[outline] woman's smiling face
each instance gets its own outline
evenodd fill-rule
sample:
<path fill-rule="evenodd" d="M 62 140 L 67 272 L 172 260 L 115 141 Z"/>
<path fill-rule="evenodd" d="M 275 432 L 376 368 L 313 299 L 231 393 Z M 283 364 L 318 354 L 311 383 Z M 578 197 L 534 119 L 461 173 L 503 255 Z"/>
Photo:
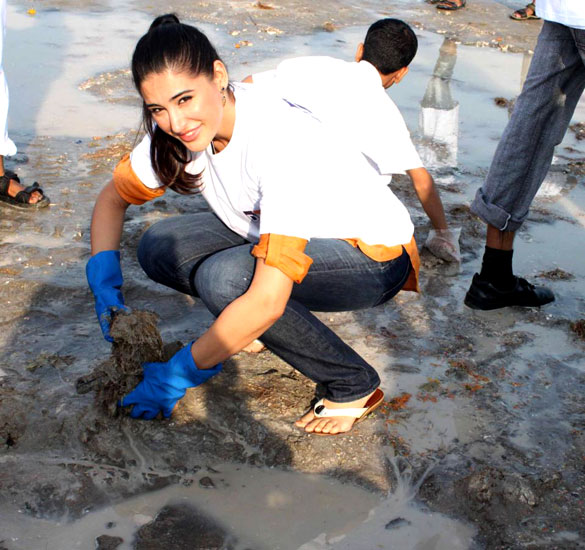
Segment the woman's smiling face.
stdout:
<path fill-rule="evenodd" d="M 151 73 L 141 83 L 141 94 L 146 107 L 151 113 L 153 121 L 166 133 L 181 141 L 189 151 L 197 152 L 205 150 L 213 139 L 221 132 L 228 79 L 225 67 L 219 60 L 214 65 L 214 73 L 213 77 L 203 74 L 195 76 L 187 72 L 175 72 L 170 69 L 160 73 Z"/>

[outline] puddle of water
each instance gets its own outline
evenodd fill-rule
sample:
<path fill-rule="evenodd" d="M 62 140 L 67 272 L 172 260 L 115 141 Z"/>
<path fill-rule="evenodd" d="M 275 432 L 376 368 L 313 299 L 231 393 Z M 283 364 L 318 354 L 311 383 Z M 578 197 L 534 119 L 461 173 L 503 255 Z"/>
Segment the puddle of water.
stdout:
<path fill-rule="evenodd" d="M 439 514 L 430 513 L 412 501 L 432 467 L 429 467 L 416 481 L 412 477 L 412 471 L 408 466 L 401 470 L 399 461 L 394 457 L 388 457 L 393 468 L 397 482 L 396 490 L 377 507 L 371 511 L 367 520 L 349 533 L 336 537 L 328 537 L 325 533 L 299 548 L 299 550 L 370 550 L 374 548 L 398 548 L 422 550 L 465 550 L 470 548 L 475 531 L 474 527 Z"/>
<path fill-rule="evenodd" d="M 214 518 L 238 539 L 236 550 L 253 547 L 258 550 L 295 549 L 323 532 L 337 537 L 366 519 L 370 510 L 378 504 L 379 498 L 364 490 L 317 476 L 223 464 L 213 468 L 221 473 L 212 476 L 221 480 L 214 489 L 201 488 L 197 481 L 190 487 L 176 485 L 142 495 L 88 514 L 81 519 L 72 523 L 35 520 L 23 515 L 13 515 L 10 522 L 5 515 L 3 536 L 11 549 L 28 550 L 41 547 L 47 550 L 80 549 L 93 548 L 95 539 L 102 534 L 121 537 L 125 541 L 120 550 L 130 549 L 134 533 L 140 526 L 153 520 L 161 508 L 170 503 L 190 504 Z M 105 525 L 115 523 L 114 527 L 107 529 Z"/>
<path fill-rule="evenodd" d="M 411 479 L 412 473 L 408 468 L 401 471 L 392 457 L 398 482 L 395 492 L 383 500 L 365 490 L 318 476 L 224 464 L 217 467 L 219 480 L 214 489 L 201 488 L 196 482 L 190 487 L 176 485 L 133 498 L 88 514 L 81 519 L 71 523 L 35 519 L 9 511 L 3 514 L 3 536 L 9 550 L 28 550 L 41 547 L 46 550 L 83 549 L 94 547 L 95 539 L 104 534 L 125 539 L 119 550 L 130 550 L 135 532 L 142 526 L 153 521 L 160 509 L 169 504 L 190 505 L 205 512 L 236 538 L 235 550 L 253 547 L 258 550 L 298 550 L 390 548 L 397 544 L 402 547 L 435 550 L 463 550 L 469 548 L 475 531 L 472 527 L 439 514 L 431 514 L 412 502 L 427 472 L 417 480 Z"/>
<path fill-rule="evenodd" d="M 124 128 L 136 127 L 139 121 L 139 111 L 135 108 L 107 103 L 77 89 L 82 81 L 98 73 L 128 67 L 133 48 L 142 31 L 147 27 L 149 18 L 138 12 L 119 13 L 116 9 L 105 13 L 66 13 L 58 11 L 40 11 L 32 18 L 19 7 L 9 6 L 4 61 L 11 97 L 9 123 L 10 133 L 32 135 L 90 137 L 119 131 Z"/>

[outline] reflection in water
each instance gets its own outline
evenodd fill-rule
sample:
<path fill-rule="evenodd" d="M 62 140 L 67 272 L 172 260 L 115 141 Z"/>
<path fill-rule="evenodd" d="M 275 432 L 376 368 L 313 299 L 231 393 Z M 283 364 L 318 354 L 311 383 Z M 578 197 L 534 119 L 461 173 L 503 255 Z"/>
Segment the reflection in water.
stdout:
<path fill-rule="evenodd" d="M 431 168 L 452 167 L 457 166 L 459 104 L 451 95 L 450 83 L 455 65 L 457 52 L 456 43 L 446 37 L 439 51 L 439 56 L 424 96 L 420 104 L 419 129 L 423 137 L 423 144 L 420 152 L 424 165 Z"/>

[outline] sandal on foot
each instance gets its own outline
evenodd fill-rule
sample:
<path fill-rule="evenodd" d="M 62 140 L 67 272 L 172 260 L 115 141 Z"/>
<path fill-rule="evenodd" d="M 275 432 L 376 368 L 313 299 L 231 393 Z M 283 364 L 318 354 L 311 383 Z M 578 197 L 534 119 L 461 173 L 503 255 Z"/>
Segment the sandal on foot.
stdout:
<path fill-rule="evenodd" d="M 318 418 L 329 417 L 338 417 L 340 416 L 356 418 L 354 425 L 359 423 L 366 419 L 366 417 L 381 405 L 384 400 L 384 393 L 378 388 L 370 397 L 363 408 L 329 408 L 325 407 L 323 399 L 319 400 L 313 407 L 313 415 Z M 346 432 L 332 433 L 314 432 L 307 432 L 317 435 L 327 436 L 332 435 L 339 435 Z"/>
<path fill-rule="evenodd" d="M 13 172 L 6 169 L 4 175 L 0 177 L 0 201 L 4 202 L 8 205 L 17 208 L 43 208 L 49 205 L 50 201 L 44 194 L 38 183 L 36 182 L 17 193 L 14 197 L 10 196 L 8 192 L 11 180 L 20 183 L 20 178 Z M 41 199 L 34 203 L 30 202 L 33 192 L 37 192 L 41 194 Z"/>
<path fill-rule="evenodd" d="M 523 8 L 517 10 L 513 12 L 510 16 L 511 19 L 519 21 L 528 20 L 540 20 L 541 18 L 536 15 L 535 7 L 535 3 L 529 3 Z M 533 13 L 529 13 L 529 9 L 531 12 Z"/>
<path fill-rule="evenodd" d="M 455 0 L 440 0 L 436 5 L 437 9 L 449 11 L 455 11 L 466 7 L 466 0 L 460 0 L 460 4 Z"/>

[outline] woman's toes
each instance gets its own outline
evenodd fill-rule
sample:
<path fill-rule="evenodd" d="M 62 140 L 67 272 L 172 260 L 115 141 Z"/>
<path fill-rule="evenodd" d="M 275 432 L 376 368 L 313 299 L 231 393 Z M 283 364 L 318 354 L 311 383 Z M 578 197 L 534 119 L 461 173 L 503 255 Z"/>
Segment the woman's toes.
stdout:
<path fill-rule="evenodd" d="M 327 419 L 327 422 L 322 425 L 319 430 L 322 433 L 332 434 L 337 434 L 344 433 L 350 431 L 356 420 L 352 417 L 331 417 Z"/>
<path fill-rule="evenodd" d="M 314 419 L 314 415 L 312 410 L 309 411 L 309 412 L 302 416 L 299 420 L 295 421 L 295 425 L 298 427 L 304 428 Z"/>
<path fill-rule="evenodd" d="M 332 420 L 328 420 L 328 421 L 322 423 L 315 431 L 317 431 L 320 433 L 329 434 L 333 434 L 337 433 L 336 427 L 336 423 Z"/>
<path fill-rule="evenodd" d="M 328 422 L 328 420 L 326 419 L 319 418 L 315 418 L 305 426 L 305 431 L 310 432 L 316 432 L 321 433 L 324 427 Z"/>
<path fill-rule="evenodd" d="M 260 340 L 256 339 L 249 344 L 245 347 L 244 346 L 243 351 L 250 353 L 259 353 L 265 349 L 264 345 Z"/>

